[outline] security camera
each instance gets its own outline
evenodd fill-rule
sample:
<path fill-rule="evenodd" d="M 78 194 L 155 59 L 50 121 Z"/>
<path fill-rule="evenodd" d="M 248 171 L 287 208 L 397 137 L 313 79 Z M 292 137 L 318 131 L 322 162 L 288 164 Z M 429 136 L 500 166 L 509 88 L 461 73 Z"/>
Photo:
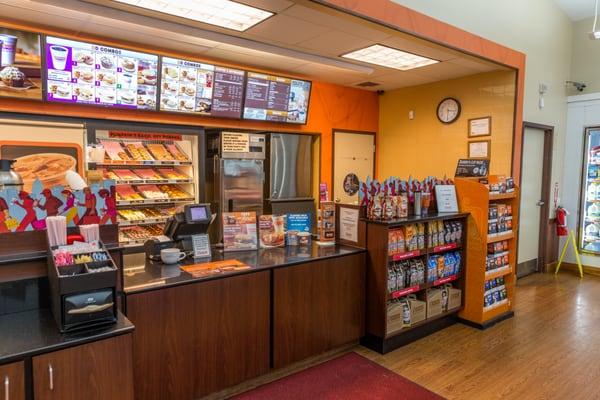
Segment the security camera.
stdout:
<path fill-rule="evenodd" d="M 578 91 L 582 92 L 587 86 L 585 83 L 581 82 L 571 81 L 567 81 L 568 85 L 569 83 L 572 84 Z"/>

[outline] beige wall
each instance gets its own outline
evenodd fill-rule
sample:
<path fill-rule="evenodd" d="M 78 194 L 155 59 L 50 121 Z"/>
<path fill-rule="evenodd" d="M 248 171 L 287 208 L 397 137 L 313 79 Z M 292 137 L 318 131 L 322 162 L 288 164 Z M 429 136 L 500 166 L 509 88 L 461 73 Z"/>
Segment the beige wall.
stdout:
<path fill-rule="evenodd" d="M 498 71 L 385 92 L 380 98 L 380 113 L 378 142 L 379 146 L 379 177 L 393 176 L 408 177 L 409 173 L 414 177 L 421 179 L 431 175 L 439 177 L 454 175 L 458 158 L 467 158 L 468 128 L 468 119 L 490 116 L 492 120 L 492 136 L 480 138 L 486 140 L 491 139 L 491 173 L 509 175 L 512 156 L 513 117 L 515 97 L 515 71 Z M 461 101 L 461 116 L 455 123 L 445 125 L 438 121 L 436 111 L 439 100 L 447 96 L 455 97 Z M 414 120 L 409 120 L 408 115 L 410 110 L 414 111 Z"/>
<path fill-rule="evenodd" d="M 584 19 L 584 20 L 573 22 L 572 49 L 571 78 L 575 81 L 584 82 L 587 86 L 583 92 L 575 92 L 571 91 L 571 94 L 582 94 L 600 92 L 600 40 L 589 40 L 588 33 L 592 31 L 593 22 L 593 18 Z M 600 28 L 599 22 L 596 29 Z"/>
<path fill-rule="evenodd" d="M 572 25 L 565 13 L 551 0 L 457 0 L 453 1 L 441 0 L 391 0 L 395 2 L 511 48 L 524 52 L 527 56 L 525 83 L 524 120 L 555 126 L 556 135 L 554 145 L 552 181 L 562 183 L 567 104 L 565 82 L 570 77 Z M 549 91 L 545 98 L 545 106 L 541 111 L 538 107 L 538 89 L 540 81 L 549 85 Z"/>

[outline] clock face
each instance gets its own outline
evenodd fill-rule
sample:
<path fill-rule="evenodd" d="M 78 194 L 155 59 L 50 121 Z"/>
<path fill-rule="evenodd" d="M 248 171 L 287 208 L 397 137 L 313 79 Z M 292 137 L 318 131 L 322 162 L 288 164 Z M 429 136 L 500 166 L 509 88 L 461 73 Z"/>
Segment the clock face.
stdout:
<path fill-rule="evenodd" d="M 451 123 L 457 120 L 460 115 L 461 107 L 459 101 L 453 98 L 446 98 L 439 103 L 437 110 L 437 116 L 439 120 L 443 123 Z"/>

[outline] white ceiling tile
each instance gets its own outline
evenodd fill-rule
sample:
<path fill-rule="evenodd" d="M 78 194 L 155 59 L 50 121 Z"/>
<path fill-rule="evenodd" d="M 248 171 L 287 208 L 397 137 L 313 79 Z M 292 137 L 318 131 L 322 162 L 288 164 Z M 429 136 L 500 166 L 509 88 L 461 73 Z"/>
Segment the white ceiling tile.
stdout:
<path fill-rule="evenodd" d="M 324 54 L 336 57 L 359 48 L 366 47 L 374 43 L 371 39 L 366 39 L 351 35 L 347 33 L 335 30 L 333 30 L 297 44 L 304 49 L 315 51 L 321 54 Z"/>
<path fill-rule="evenodd" d="M 276 13 L 280 13 L 294 4 L 292 1 L 286 0 L 235 0 L 235 1 L 268 11 Z"/>
<path fill-rule="evenodd" d="M 453 59 L 448 61 L 449 63 L 458 65 L 482 72 L 486 72 L 496 70 L 508 70 L 507 67 L 484 60 L 480 60 L 473 57 L 464 56 L 463 58 L 459 58 Z"/>
<path fill-rule="evenodd" d="M 376 41 L 382 40 L 390 35 L 387 29 L 362 20 L 356 17 L 339 13 L 333 10 L 315 5 L 311 7 L 300 5 L 294 5 L 285 11 L 283 14 L 328 27 L 334 28 L 337 30 L 352 34 L 359 37 Z"/>
<path fill-rule="evenodd" d="M 351 83 L 361 79 L 366 80 L 369 75 L 348 70 L 320 65 L 315 63 L 308 63 L 300 67 L 294 69 L 293 72 L 306 76 L 312 79 L 321 80 L 326 82 L 335 83 L 343 85 L 351 85 Z"/>
<path fill-rule="evenodd" d="M 266 20 L 247 30 L 247 35 L 261 38 L 269 42 L 288 44 L 295 44 L 317 36 L 326 32 L 328 28 L 281 14 L 282 15 L 276 15 Z"/>
<path fill-rule="evenodd" d="M 407 35 L 398 34 L 380 41 L 379 43 L 396 49 L 441 61 L 452 59 L 460 56 L 459 52 L 450 49 L 444 48 L 438 45 Z"/>
<path fill-rule="evenodd" d="M 443 62 L 411 70 L 416 75 L 432 78 L 436 80 L 446 80 L 480 73 L 480 71 L 455 64 L 447 62 Z"/>

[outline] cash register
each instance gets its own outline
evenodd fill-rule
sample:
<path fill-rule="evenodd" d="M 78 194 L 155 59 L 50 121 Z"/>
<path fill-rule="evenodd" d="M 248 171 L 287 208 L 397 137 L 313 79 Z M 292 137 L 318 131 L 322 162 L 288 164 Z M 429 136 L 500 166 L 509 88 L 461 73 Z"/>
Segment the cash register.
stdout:
<path fill-rule="evenodd" d="M 163 249 L 176 247 L 187 253 L 195 251 L 195 238 L 207 234 L 210 225 L 216 216 L 211 213 L 210 204 L 206 203 L 204 204 L 189 204 L 185 206 L 168 219 L 163 230 L 163 235 L 147 240 L 144 245 L 144 249 L 147 257 L 154 260 L 160 258 L 160 251 Z"/>

